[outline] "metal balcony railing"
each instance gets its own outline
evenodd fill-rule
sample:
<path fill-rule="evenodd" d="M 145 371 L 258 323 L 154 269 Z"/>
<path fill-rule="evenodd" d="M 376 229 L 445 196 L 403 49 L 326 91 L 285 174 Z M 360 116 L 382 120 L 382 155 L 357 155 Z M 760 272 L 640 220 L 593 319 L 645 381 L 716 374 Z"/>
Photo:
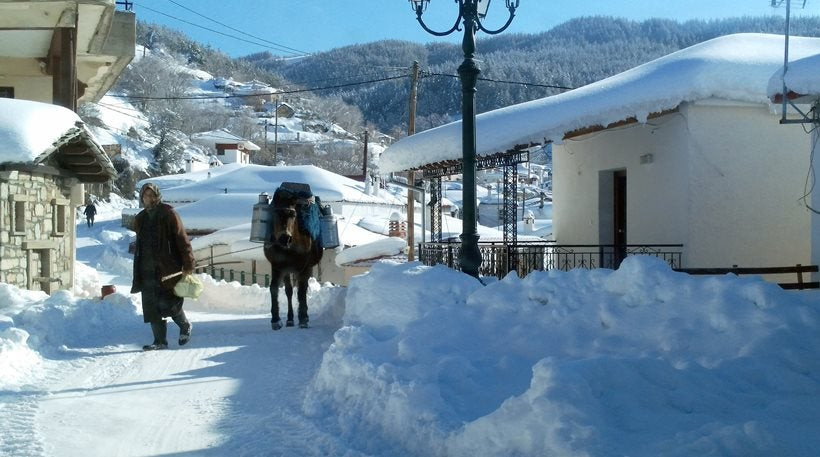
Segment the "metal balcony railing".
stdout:
<path fill-rule="evenodd" d="M 506 245 L 500 242 L 479 242 L 482 261 L 479 271 L 479 275 L 501 277 L 512 271 L 516 271 L 521 278 L 533 271 L 558 269 L 566 271 L 577 268 L 593 269 L 598 268 L 616 269 L 625 257 L 631 255 L 650 255 L 663 259 L 673 268 L 680 268 L 683 244 L 625 245 L 568 245 L 545 241 L 519 242 L 514 245 Z M 459 269 L 458 259 L 461 242 L 452 242 L 432 242 L 419 244 L 419 261 L 426 265 L 442 264 L 455 269 Z"/>

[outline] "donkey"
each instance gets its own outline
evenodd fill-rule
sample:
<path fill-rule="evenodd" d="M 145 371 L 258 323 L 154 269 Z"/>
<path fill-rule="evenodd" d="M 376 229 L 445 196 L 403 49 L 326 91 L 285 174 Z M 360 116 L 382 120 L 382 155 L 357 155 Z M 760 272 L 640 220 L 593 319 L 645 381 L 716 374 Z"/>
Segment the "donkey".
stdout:
<path fill-rule="evenodd" d="M 270 285 L 272 324 L 272 330 L 278 330 L 282 327 L 279 316 L 278 295 L 280 281 L 284 280 L 284 285 L 288 303 L 287 326 L 294 326 L 294 313 L 292 303 L 293 285 L 297 285 L 299 328 L 308 328 L 307 288 L 313 267 L 319 263 L 323 254 L 319 224 L 319 206 L 306 184 L 284 183 L 276 191 L 271 202 L 273 212 L 271 233 L 264 246 L 264 253 L 272 268 L 272 280 Z"/>

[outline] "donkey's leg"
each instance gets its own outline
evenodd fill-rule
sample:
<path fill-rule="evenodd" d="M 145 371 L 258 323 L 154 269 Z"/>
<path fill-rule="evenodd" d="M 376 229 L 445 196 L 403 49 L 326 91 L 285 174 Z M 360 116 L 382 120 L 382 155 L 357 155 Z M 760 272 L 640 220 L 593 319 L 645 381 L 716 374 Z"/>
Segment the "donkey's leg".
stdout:
<path fill-rule="evenodd" d="M 298 276 L 298 287 L 297 291 L 299 328 L 309 328 L 308 321 L 309 323 L 307 300 L 307 292 L 309 280 L 311 273 L 311 269 L 307 269 L 307 271 L 300 272 Z"/>
<path fill-rule="evenodd" d="M 271 303 L 271 316 L 272 314 L 271 325 L 273 330 L 278 330 L 282 327 L 279 316 L 278 293 L 281 277 L 281 272 L 273 269 L 272 274 L 270 287 Z"/>
<path fill-rule="evenodd" d="M 289 327 L 294 326 L 294 313 L 292 303 L 293 287 L 292 278 L 293 274 L 286 274 L 284 277 L 285 288 L 288 304 L 287 323 L 285 324 Z"/>

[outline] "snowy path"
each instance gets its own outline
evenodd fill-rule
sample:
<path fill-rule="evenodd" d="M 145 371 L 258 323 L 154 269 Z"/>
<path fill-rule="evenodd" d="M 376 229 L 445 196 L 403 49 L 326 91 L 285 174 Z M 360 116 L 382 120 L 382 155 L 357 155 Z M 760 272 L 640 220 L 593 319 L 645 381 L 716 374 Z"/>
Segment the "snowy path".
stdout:
<path fill-rule="evenodd" d="M 302 412 L 304 388 L 313 376 L 336 329 L 317 324 L 309 330 L 287 329 L 277 332 L 270 331 L 267 316 L 188 313 L 195 326 L 191 344 L 181 348 L 176 345 L 177 327 L 171 323 L 169 327 L 170 350 L 145 353 L 135 342 L 151 339 L 148 325 L 136 325 L 132 334 L 122 335 L 112 344 L 94 348 L 67 349 L 50 361 L 43 384 L 26 396 L 18 395 L 0 411 L 0 416 L 10 443 L 17 443 L 17 448 L 0 450 L 16 456 L 101 456 L 200 455 L 213 456 L 258 454 L 260 449 L 266 449 L 265 455 L 362 455 L 337 438 L 337 431 L 324 429 L 333 425 L 317 423 Z M 25 450 L 18 447 L 22 440 L 30 444 Z"/>

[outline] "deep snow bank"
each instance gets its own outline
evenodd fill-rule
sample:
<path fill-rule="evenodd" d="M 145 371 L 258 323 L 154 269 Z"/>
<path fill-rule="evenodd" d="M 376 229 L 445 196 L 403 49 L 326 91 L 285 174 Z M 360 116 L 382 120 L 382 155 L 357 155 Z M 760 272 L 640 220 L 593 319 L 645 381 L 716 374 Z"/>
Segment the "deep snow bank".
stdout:
<path fill-rule="evenodd" d="M 310 414 L 332 413 L 347 437 L 365 450 L 382 455 L 409 449 L 417 455 L 475 456 L 544 455 L 809 455 L 820 443 L 813 432 L 820 424 L 816 411 L 820 406 L 820 312 L 815 295 L 791 293 L 756 278 L 692 277 L 674 272 L 657 258 L 630 256 L 619 270 L 535 272 L 523 280 L 513 275 L 483 288 L 469 276 L 441 267 L 381 264 L 351 281 L 346 300 L 345 326 L 338 331 L 306 398 L 305 409 Z"/>

